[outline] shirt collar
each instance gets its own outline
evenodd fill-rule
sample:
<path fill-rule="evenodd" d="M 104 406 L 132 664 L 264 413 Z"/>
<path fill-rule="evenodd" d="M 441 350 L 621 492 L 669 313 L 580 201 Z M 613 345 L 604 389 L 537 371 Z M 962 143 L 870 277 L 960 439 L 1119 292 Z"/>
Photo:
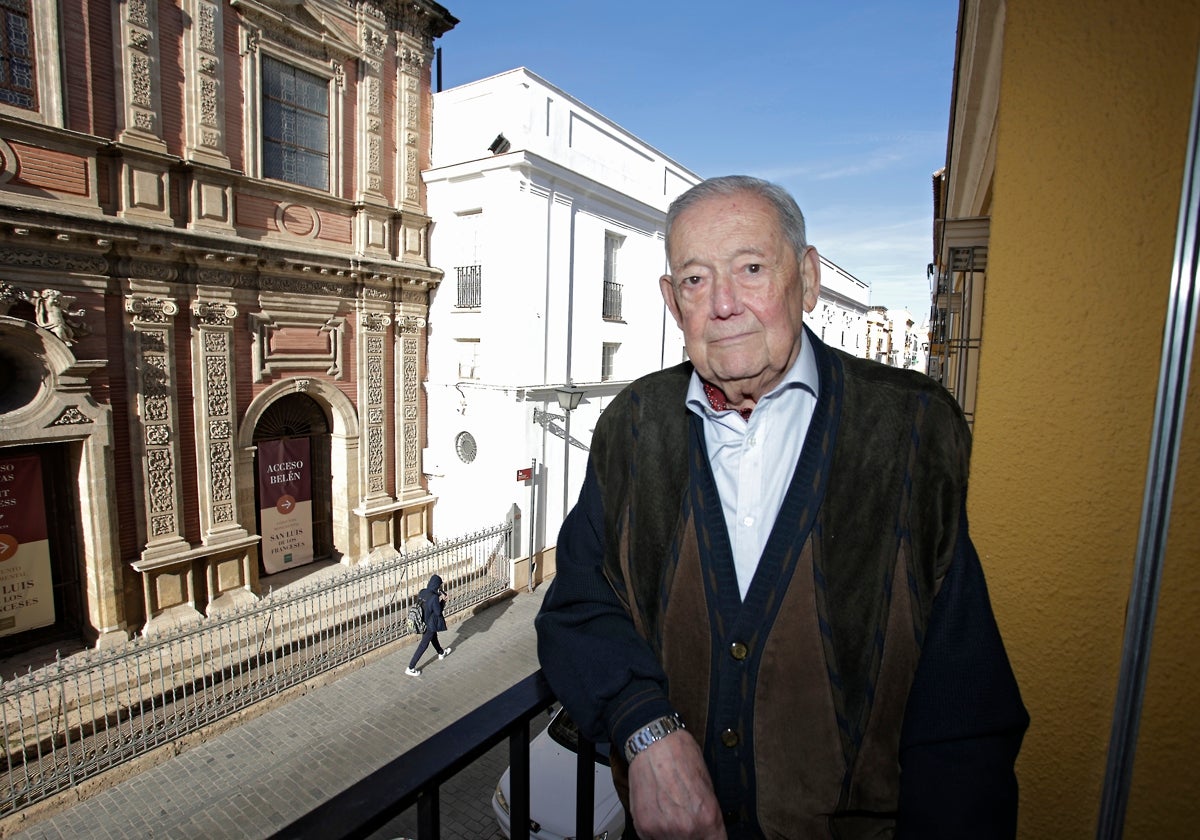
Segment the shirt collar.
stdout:
<path fill-rule="evenodd" d="M 756 409 L 764 403 L 773 399 L 786 389 L 800 388 L 811 393 L 813 397 L 818 397 L 819 377 L 815 354 L 811 345 L 813 338 L 806 332 L 801 341 L 800 353 L 781 381 L 758 401 Z M 738 413 L 731 408 L 719 412 L 713 409 L 704 390 L 704 382 L 693 368 L 685 403 L 690 410 L 702 417 L 715 417 Z"/>

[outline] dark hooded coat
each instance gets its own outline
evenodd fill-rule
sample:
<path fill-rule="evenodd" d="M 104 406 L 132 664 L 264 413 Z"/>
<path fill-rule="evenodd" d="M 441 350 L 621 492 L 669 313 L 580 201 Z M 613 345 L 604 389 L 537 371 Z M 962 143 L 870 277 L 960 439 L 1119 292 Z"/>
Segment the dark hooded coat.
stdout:
<path fill-rule="evenodd" d="M 443 585 L 442 578 L 436 574 L 432 574 L 426 587 L 419 592 L 417 597 L 423 605 L 426 624 L 426 635 L 446 631 L 447 627 L 443 612 L 443 606 L 441 596 Z"/>

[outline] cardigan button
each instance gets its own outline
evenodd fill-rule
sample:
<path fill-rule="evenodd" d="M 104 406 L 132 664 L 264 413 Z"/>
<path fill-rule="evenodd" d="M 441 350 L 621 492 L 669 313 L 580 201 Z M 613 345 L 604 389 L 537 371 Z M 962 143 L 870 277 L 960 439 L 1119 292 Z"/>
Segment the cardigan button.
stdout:
<path fill-rule="evenodd" d="M 721 734 L 721 740 L 724 745 L 729 748 L 732 748 L 737 746 L 740 740 L 737 732 L 732 729 L 726 729 Z"/>
<path fill-rule="evenodd" d="M 744 643 L 738 642 L 733 642 L 730 647 L 730 653 L 735 660 L 741 661 L 747 658 L 748 652 L 748 648 Z"/>

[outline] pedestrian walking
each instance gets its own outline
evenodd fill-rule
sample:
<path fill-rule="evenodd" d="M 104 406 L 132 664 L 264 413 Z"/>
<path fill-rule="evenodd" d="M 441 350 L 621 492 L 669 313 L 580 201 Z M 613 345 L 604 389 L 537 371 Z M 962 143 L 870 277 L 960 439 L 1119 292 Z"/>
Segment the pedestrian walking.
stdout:
<path fill-rule="evenodd" d="M 427 586 L 417 594 L 417 603 L 421 605 L 424 623 L 421 640 L 405 672 L 408 676 L 420 676 L 421 670 L 416 667 L 422 656 L 431 643 L 440 660 L 445 659 L 452 651 L 451 647 L 442 648 L 437 637 L 437 632 L 447 630 L 443 609 L 447 597 L 440 575 L 432 574 Z"/>

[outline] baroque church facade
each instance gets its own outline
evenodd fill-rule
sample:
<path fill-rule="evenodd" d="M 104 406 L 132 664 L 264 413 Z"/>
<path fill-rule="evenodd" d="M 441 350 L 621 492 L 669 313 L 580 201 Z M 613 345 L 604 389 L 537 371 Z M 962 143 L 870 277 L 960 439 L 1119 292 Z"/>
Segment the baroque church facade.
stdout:
<path fill-rule="evenodd" d="M 0 3 L 0 398 L 0 643 L 16 647 L 70 636 L 98 646 L 212 614 L 259 597 L 276 571 L 324 558 L 351 564 L 428 542 L 432 505 L 420 462 L 425 433 L 423 380 L 429 299 L 443 273 L 430 265 L 422 169 L 429 165 L 433 42 L 458 22 L 444 7 L 426 0 L 5 0 Z"/>

